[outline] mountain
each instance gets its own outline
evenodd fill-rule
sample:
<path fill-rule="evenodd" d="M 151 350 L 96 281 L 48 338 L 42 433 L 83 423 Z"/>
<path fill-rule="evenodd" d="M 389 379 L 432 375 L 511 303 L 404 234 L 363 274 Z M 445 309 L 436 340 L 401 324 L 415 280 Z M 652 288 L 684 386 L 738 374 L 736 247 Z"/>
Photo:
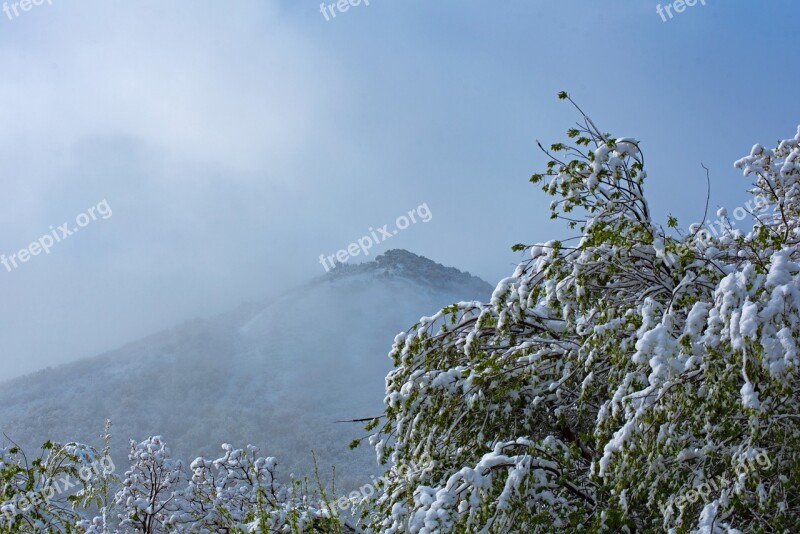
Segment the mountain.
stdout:
<path fill-rule="evenodd" d="M 312 449 L 316 452 L 323 475 L 329 474 L 329 465 L 337 465 L 337 486 L 350 489 L 366 476 L 380 471 L 367 444 L 355 451 L 348 450 L 349 441 L 364 435 L 363 424 L 334 422 L 381 415 L 385 376 L 392 367 L 388 355 L 394 335 L 445 306 L 463 300 L 489 300 L 493 287 L 480 279 L 403 250 L 392 250 L 367 263 L 338 266 L 327 274 L 278 297 L 245 305 L 215 318 L 194 320 L 105 354 L 0 383 L 0 431 L 30 451 L 47 440 L 96 443 L 106 418 L 113 420 L 113 459 L 125 465 L 129 439 L 140 441 L 151 435 L 162 435 L 176 456 L 190 461 L 198 455 L 218 457 L 221 443 L 258 445 L 262 454 L 277 457 L 282 474 L 308 475 Z"/>

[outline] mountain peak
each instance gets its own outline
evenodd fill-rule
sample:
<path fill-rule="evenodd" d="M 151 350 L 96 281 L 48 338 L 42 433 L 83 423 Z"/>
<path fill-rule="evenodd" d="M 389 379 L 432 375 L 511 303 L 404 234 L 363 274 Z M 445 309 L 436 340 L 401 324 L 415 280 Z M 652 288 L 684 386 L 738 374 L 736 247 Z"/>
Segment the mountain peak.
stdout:
<path fill-rule="evenodd" d="M 441 288 L 469 288 L 490 295 L 493 289 L 489 284 L 480 278 L 452 267 L 447 267 L 424 257 L 403 249 L 391 249 L 378 256 L 374 260 L 357 264 L 337 264 L 335 268 L 328 272 L 324 279 L 331 280 L 363 274 L 372 274 L 379 277 L 398 278 L 405 278 L 421 284 Z"/>

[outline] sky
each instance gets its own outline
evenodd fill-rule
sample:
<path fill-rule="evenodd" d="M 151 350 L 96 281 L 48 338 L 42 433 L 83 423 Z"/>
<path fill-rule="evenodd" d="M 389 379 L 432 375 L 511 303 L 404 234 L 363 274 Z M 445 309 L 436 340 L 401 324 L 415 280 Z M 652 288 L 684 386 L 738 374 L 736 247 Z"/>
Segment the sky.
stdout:
<path fill-rule="evenodd" d="M 7 257 L 27 248 L 32 255 L 0 270 L 0 381 L 103 352 L 195 317 L 211 315 L 297 287 L 326 272 L 319 259 L 355 244 L 350 262 L 368 260 L 389 249 L 403 248 L 494 282 L 510 274 L 521 257 L 510 246 L 572 236 L 562 224 L 549 220 L 549 198 L 527 180 L 548 161 L 535 144 L 559 142 L 579 116 L 555 94 L 566 89 L 604 132 L 640 139 L 648 171 L 647 193 L 656 221 L 675 213 L 683 227 L 701 219 L 706 201 L 705 165 L 711 170 L 711 208 L 743 206 L 749 181 L 731 165 L 756 143 L 769 145 L 794 135 L 800 119 L 793 103 L 800 80 L 796 59 L 798 1 L 705 0 L 663 19 L 651 0 L 457 2 L 453 0 L 371 0 L 341 12 L 334 4 L 292 0 L 129 2 L 43 0 L 39 6 L 4 2 L 0 20 L 0 253 Z M 397 218 L 414 209 L 417 221 L 394 233 Z M 357 241 L 370 234 L 378 238 L 365 257 Z"/>

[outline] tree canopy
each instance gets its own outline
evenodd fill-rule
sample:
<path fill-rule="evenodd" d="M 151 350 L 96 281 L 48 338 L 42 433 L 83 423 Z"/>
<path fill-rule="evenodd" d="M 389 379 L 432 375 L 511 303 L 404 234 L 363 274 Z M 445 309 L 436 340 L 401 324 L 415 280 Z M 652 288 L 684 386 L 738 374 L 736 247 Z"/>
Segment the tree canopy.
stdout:
<path fill-rule="evenodd" d="M 582 120 L 567 132 L 569 141 L 542 148 L 549 158 L 545 171 L 530 178 L 552 197 L 551 217 L 561 219 L 578 235 L 570 239 L 514 247 L 531 253 L 509 277 L 498 282 L 490 303 L 462 302 L 426 318 L 396 337 L 391 354 L 396 368 L 387 378 L 385 417 L 368 425 L 379 460 L 392 464 L 383 492 L 365 512 L 374 532 L 661 532 L 800 532 L 800 389 L 797 381 L 800 292 L 798 233 L 800 133 L 771 150 L 759 145 L 735 165 L 753 180 L 745 210 L 753 219 L 751 230 L 742 233 L 722 208 L 718 228 L 699 223 L 682 233 L 674 216 L 664 226 L 653 221 L 644 192 L 645 158 L 638 141 L 604 133 L 575 105 Z M 565 92 L 558 96 L 575 104 Z"/>

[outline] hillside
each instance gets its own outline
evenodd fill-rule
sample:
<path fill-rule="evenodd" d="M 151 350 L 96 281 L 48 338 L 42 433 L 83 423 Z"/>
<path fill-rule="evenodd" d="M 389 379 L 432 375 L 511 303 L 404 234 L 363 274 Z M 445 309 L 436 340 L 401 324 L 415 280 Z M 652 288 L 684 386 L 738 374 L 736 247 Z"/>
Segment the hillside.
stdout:
<path fill-rule="evenodd" d="M 141 440 L 150 435 L 163 435 L 177 457 L 191 460 L 198 455 L 216 456 L 222 443 L 255 444 L 265 454 L 278 457 L 282 475 L 307 473 L 313 448 L 325 473 L 336 463 L 338 484 L 348 488 L 377 470 L 372 449 L 348 450 L 347 444 L 364 433 L 361 425 L 333 421 L 381 415 L 385 378 L 391 363 L 387 356 L 394 336 L 417 321 L 420 316 L 460 300 L 488 299 L 493 288 L 482 280 L 405 251 L 392 250 L 368 263 L 344 266 L 276 298 L 245 304 L 233 311 L 211 319 L 197 319 L 130 344 L 100 356 L 49 369 L 0 384 L 0 430 L 30 451 L 46 440 L 76 440 L 96 444 L 106 417 L 114 422 L 114 457 L 124 462 L 129 438 Z"/>

